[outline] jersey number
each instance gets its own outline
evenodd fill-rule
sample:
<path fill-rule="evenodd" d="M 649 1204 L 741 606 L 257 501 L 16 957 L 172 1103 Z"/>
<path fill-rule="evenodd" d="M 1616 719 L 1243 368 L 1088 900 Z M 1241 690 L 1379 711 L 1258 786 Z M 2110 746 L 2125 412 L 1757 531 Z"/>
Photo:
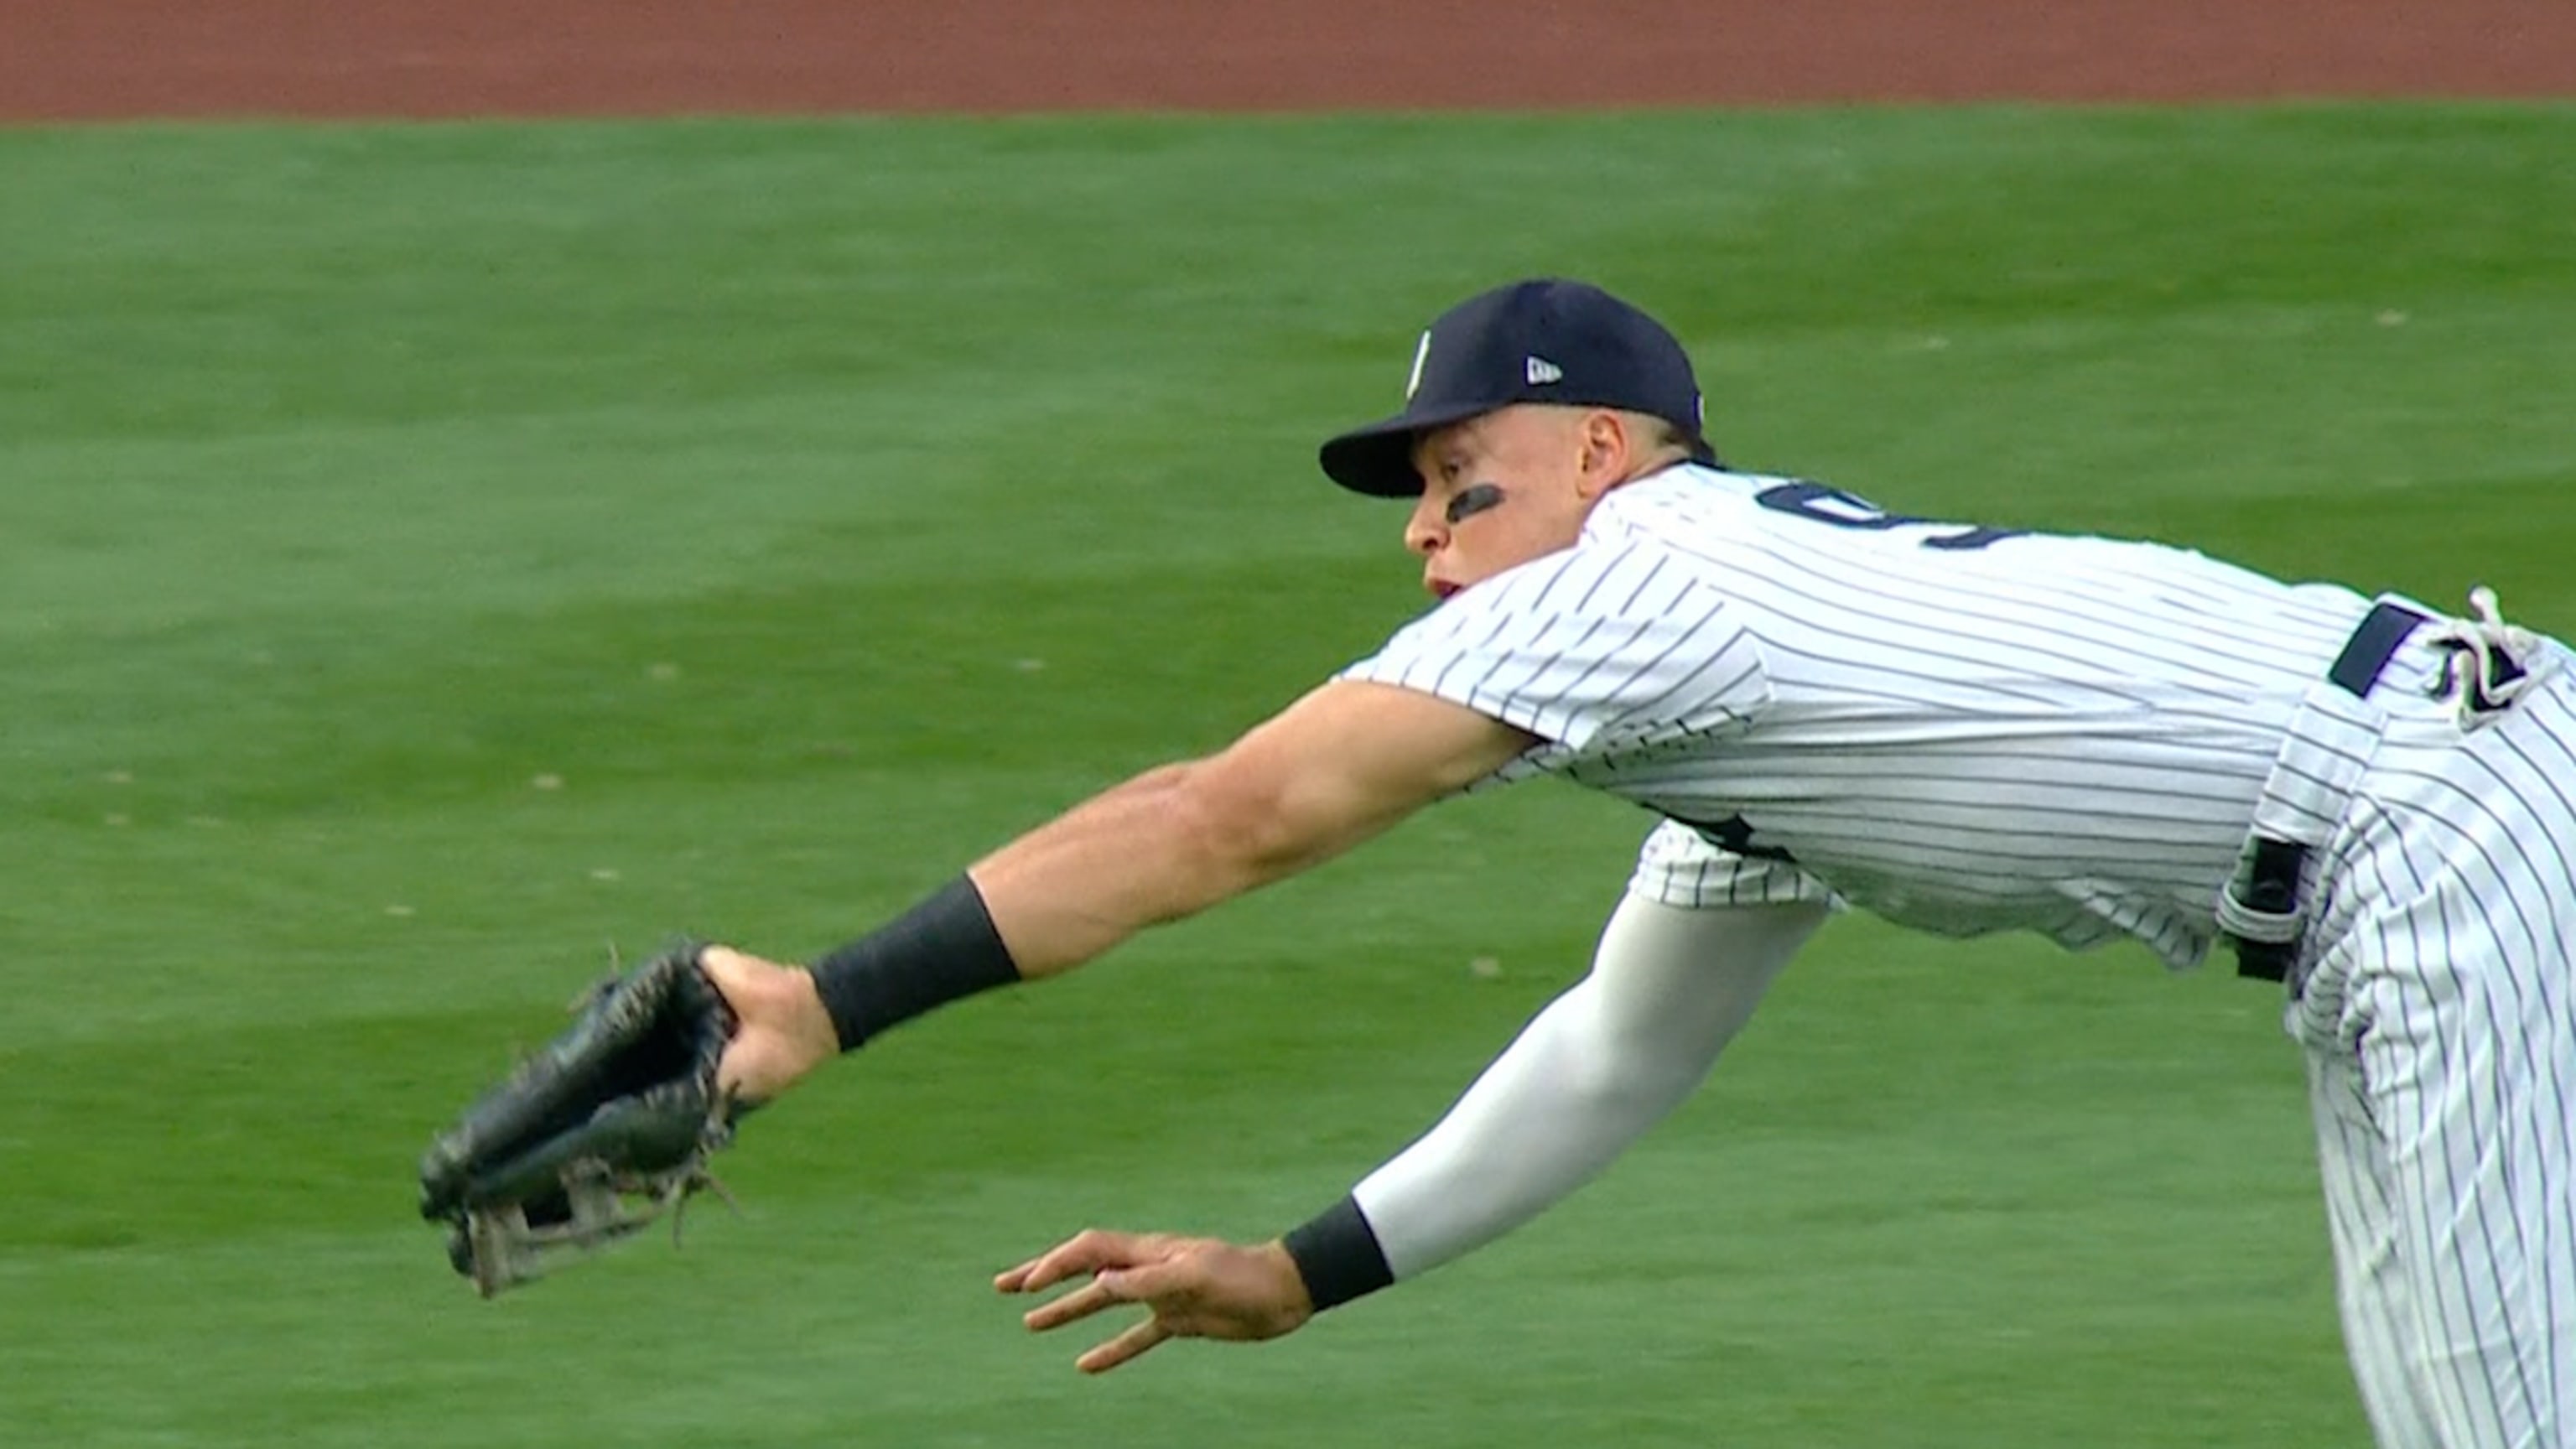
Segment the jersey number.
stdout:
<path fill-rule="evenodd" d="M 1912 527 L 1952 530 L 1927 535 L 1920 540 L 1921 547 L 1950 551 L 1976 550 L 2024 531 L 1940 523 L 1918 517 L 1888 513 L 1850 493 L 1819 483 L 1799 481 L 1770 486 L 1755 495 L 1754 501 L 1762 507 L 1839 528 L 1876 532 Z"/>

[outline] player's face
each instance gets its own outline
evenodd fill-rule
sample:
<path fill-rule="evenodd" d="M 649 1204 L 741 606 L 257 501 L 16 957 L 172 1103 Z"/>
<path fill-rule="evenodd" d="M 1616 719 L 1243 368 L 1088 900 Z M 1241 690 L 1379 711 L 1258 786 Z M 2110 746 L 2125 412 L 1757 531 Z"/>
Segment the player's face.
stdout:
<path fill-rule="evenodd" d="M 1498 573 L 1574 544 L 1598 489 L 1589 486 L 1581 409 L 1516 405 L 1420 435 L 1412 457 L 1425 488 L 1405 527 L 1406 548 L 1424 559 L 1424 588 L 1441 599 Z"/>

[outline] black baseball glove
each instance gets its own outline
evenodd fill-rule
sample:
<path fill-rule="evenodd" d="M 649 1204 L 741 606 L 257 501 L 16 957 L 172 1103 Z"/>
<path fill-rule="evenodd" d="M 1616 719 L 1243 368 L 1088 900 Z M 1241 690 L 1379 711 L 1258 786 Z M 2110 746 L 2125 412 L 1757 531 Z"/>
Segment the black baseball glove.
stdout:
<path fill-rule="evenodd" d="M 629 1236 L 669 1211 L 675 1216 L 695 1191 L 718 1187 L 706 1169 L 710 1155 L 728 1145 L 742 1109 L 717 1091 L 717 1064 L 736 1024 L 733 1012 L 698 965 L 699 946 L 691 942 L 604 983 L 575 1004 L 576 1022 L 468 1108 L 453 1127 L 436 1138 L 420 1164 L 422 1216 L 446 1225 L 450 1260 L 487 1297 L 542 1275 L 558 1263 Z"/>

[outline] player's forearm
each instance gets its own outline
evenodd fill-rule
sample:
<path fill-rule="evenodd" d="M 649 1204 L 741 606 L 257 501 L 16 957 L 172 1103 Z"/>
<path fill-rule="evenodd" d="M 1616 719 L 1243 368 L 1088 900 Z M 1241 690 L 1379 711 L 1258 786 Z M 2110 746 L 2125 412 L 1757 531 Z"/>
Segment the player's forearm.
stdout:
<path fill-rule="evenodd" d="M 1715 1047 L 1643 1061 L 1608 1063 L 1603 1056 L 1618 1048 L 1602 1024 L 1598 985 L 1586 982 L 1561 997 L 1539 1016 L 1428 1134 L 1365 1178 L 1353 1192 L 1397 1278 L 1412 1276 L 1473 1250 L 1536 1217 L 1603 1169 L 1691 1092 L 1715 1058 Z"/>
<path fill-rule="evenodd" d="M 829 1018 L 831 1042 L 844 1052 L 905 1021 L 970 994 L 1070 970 L 1151 925 L 1185 916 L 1294 871 L 1359 836 L 1361 828 L 1304 818 L 1258 794 L 1207 785 L 1202 764 L 1164 766 L 1106 791 L 991 855 L 899 918 L 817 960 L 810 969 L 815 1008 Z"/>
<path fill-rule="evenodd" d="M 1077 967 L 1148 926 L 1185 916 L 1312 866 L 1365 840 L 1421 807 L 1491 773 L 1528 745 L 1529 736 L 1458 705 L 1392 686 L 1336 682 L 1320 687 L 1216 756 L 1152 771 L 1102 794 L 1002 848 L 899 919 L 814 963 L 811 982 L 843 1051 L 908 1018 L 969 994 Z"/>
<path fill-rule="evenodd" d="M 1587 979 L 1547 1006 L 1431 1131 L 1366 1177 L 1344 1201 L 1285 1238 L 1320 1307 L 1420 1274 L 1494 1240 L 1538 1215 L 1593 1177 L 1688 1094 L 1717 1054 L 1715 1046 L 1690 1056 L 1612 1065 L 1617 1045 L 1604 1030 L 1598 979 Z"/>
<path fill-rule="evenodd" d="M 1543 1011 L 1428 1134 L 1366 1178 L 1344 1205 L 1309 1227 L 1325 1244 L 1303 1243 L 1306 1261 L 1335 1254 L 1334 1243 L 1380 1255 L 1383 1279 L 1408 1278 L 1490 1242 L 1544 1211 L 1596 1174 L 1690 1093 L 1751 1014 L 1780 967 L 1821 919 L 1821 908 L 1803 906 L 1692 913 L 1629 898 L 1605 930 L 1593 973 Z M 1338 1264 L 1321 1269 L 1325 1277 L 1349 1280 L 1355 1270 Z"/>
<path fill-rule="evenodd" d="M 1186 917 L 1304 868 L 1314 853 L 1280 840 L 1276 821 L 1256 818 L 1257 809 L 1213 798 L 1203 778 L 1204 764 L 1196 762 L 1163 767 L 1094 798 L 977 862 L 969 871 L 1024 978 L 1035 979 L 1077 967 L 1151 926 Z"/>
<path fill-rule="evenodd" d="M 1186 916 L 1324 861 L 1379 833 L 1416 810 L 1488 776 L 1531 745 L 1531 735 L 1430 694 L 1378 684 L 1333 681 L 1311 692 L 1213 757 L 1158 770 L 1082 805 L 979 862 L 970 871 L 1023 974 L 1034 978 L 1079 965 L 1146 927 Z"/>

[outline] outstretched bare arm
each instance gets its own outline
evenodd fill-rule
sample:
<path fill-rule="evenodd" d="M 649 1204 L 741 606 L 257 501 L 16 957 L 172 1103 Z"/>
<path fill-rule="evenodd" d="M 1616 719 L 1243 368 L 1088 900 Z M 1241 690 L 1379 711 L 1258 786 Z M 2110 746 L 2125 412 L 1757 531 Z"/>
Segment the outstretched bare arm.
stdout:
<path fill-rule="evenodd" d="M 975 863 L 967 877 L 1008 957 L 1004 973 L 1025 981 L 1076 968 L 1150 925 L 1176 920 L 1321 863 L 1498 769 L 1533 743 L 1530 736 L 1481 714 L 1420 692 L 1371 683 L 1333 681 L 1312 692 L 1217 755 L 1148 772 L 1089 800 Z M 770 1099 L 848 1044 L 809 974 L 715 947 L 704 955 L 705 968 L 740 1016 L 741 1028 L 722 1068 L 724 1085 L 755 1101 Z"/>

